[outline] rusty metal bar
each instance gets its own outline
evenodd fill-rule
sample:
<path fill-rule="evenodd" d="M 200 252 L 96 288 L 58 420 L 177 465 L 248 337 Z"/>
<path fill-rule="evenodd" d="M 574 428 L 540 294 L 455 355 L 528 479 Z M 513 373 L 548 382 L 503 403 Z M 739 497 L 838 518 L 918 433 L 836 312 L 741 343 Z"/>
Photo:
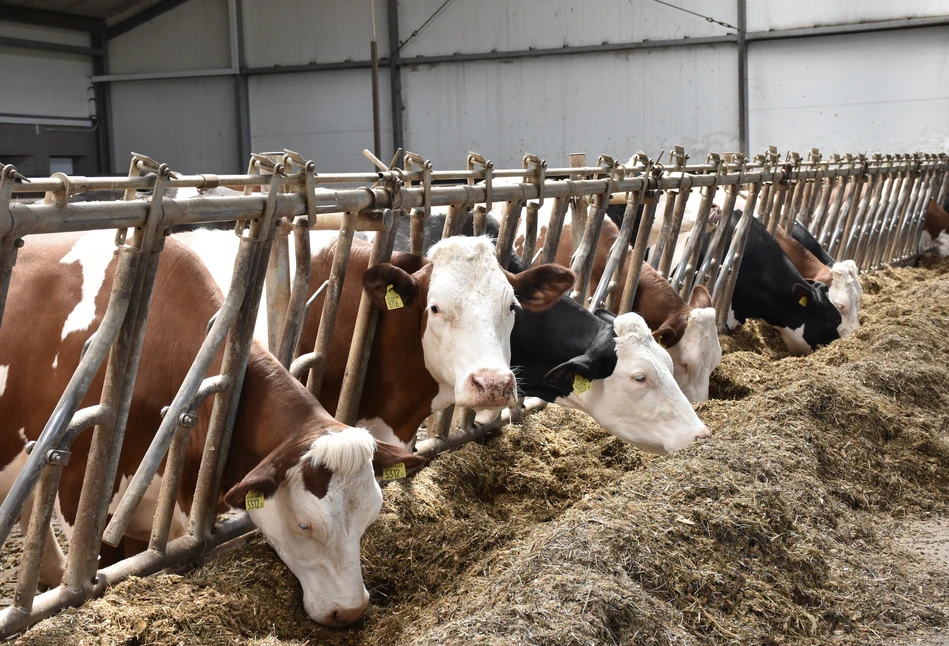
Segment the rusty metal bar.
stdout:
<path fill-rule="evenodd" d="M 538 212 L 541 205 L 536 202 L 527 202 L 525 217 L 525 238 L 523 248 L 523 259 L 526 264 L 530 265 L 535 253 L 538 229 Z"/>
<path fill-rule="evenodd" d="M 747 239 L 750 233 L 755 203 L 758 199 L 761 185 L 756 183 L 752 185 L 747 198 L 746 207 L 735 229 L 712 294 L 713 303 L 716 311 L 716 320 L 719 330 L 724 328 Z"/>
<path fill-rule="evenodd" d="M 551 211 L 549 223 L 542 256 L 542 263 L 553 263 L 556 257 L 562 232 L 565 216 L 570 202 L 569 197 L 558 197 L 554 201 Z M 525 262 L 530 262 L 531 259 L 525 259 Z M 573 184 L 569 179 L 566 183 Z"/>
<path fill-rule="evenodd" d="M 614 274 L 622 270 L 628 251 L 635 223 L 635 215 L 643 196 L 644 191 L 627 193 L 626 206 L 618 237 L 610 251 L 605 268 L 588 307 L 589 311 L 594 311 L 598 308 L 611 305 L 607 300 L 615 300 L 616 286 L 613 279 Z M 642 170 L 647 173 L 650 169 L 647 161 L 647 166 Z"/>
<path fill-rule="evenodd" d="M 653 225 L 657 208 L 657 200 L 655 190 L 655 185 L 658 179 L 655 172 L 650 179 L 649 186 L 643 195 L 642 201 L 645 205 L 629 265 L 625 287 L 616 314 L 623 314 L 631 311 L 637 289 L 645 255 L 649 242 L 649 234 Z"/>
<path fill-rule="evenodd" d="M 516 200 L 507 202 L 503 207 L 502 216 L 496 251 L 498 262 L 502 268 L 507 268 L 515 237 L 518 226 L 518 222 L 524 201 Z"/>
<path fill-rule="evenodd" d="M 290 225 L 283 223 L 276 228 L 275 237 L 267 267 L 266 290 L 266 306 L 268 338 L 268 348 L 275 356 L 279 351 L 280 335 L 284 327 L 290 299 L 289 241 Z"/>
<path fill-rule="evenodd" d="M 300 335 L 305 324 L 306 305 L 308 297 L 310 282 L 312 256 L 310 247 L 309 226 L 307 221 L 299 217 L 293 224 L 294 251 L 295 257 L 295 270 L 287 308 L 287 312 L 281 332 L 276 356 L 284 367 L 289 368 L 294 358 Z"/>
<path fill-rule="evenodd" d="M 599 162 L 603 164 L 609 175 L 609 181 L 603 193 L 595 196 L 591 211 L 588 211 L 581 242 L 572 256 L 571 269 L 576 275 L 575 289 L 571 293 L 571 297 L 581 305 L 585 305 L 590 283 L 590 277 L 596 253 L 597 244 L 608 204 L 612 186 L 615 180 L 617 165 L 614 160 L 601 156 Z M 574 238 L 577 231 L 574 227 Z"/>
<path fill-rule="evenodd" d="M 671 281 L 672 285 L 683 299 L 688 302 L 692 289 L 696 268 L 699 263 L 706 225 L 717 190 L 717 186 L 702 188 L 702 197 L 694 226 L 688 242 L 685 248 L 678 267 Z"/>

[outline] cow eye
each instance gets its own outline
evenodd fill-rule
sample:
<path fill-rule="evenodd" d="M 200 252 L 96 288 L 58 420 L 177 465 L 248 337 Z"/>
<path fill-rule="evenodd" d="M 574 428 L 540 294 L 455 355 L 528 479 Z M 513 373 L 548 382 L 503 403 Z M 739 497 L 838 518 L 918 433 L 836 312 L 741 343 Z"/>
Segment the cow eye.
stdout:
<path fill-rule="evenodd" d="M 439 311 L 438 307 L 435 305 L 431 305 L 430 310 L 433 314 L 437 314 Z"/>
<path fill-rule="evenodd" d="M 642 383 L 646 381 L 646 375 L 642 373 L 637 373 L 633 375 L 633 379 L 637 382 Z"/>
<path fill-rule="evenodd" d="M 310 527 L 308 524 L 301 522 L 299 523 L 298 524 L 299 528 L 304 531 L 309 531 Z"/>
<path fill-rule="evenodd" d="M 517 305 L 516 302 L 512 302 L 510 306 L 510 311 L 515 313 Z"/>

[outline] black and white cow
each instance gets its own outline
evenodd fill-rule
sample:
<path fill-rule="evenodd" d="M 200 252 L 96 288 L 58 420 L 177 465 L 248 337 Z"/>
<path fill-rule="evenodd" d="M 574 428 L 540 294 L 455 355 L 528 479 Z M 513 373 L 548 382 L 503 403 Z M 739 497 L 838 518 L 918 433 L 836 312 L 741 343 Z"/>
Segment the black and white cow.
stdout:
<path fill-rule="evenodd" d="M 727 327 L 733 329 L 750 318 L 761 318 L 778 329 L 786 345 L 793 353 L 806 354 L 839 338 L 838 326 L 841 322 L 841 315 L 827 296 L 822 285 L 809 283 L 801 275 L 779 245 L 771 236 L 761 222 L 752 217 L 751 225 L 728 314 Z M 737 209 L 728 222 L 729 229 L 725 239 L 730 240 L 741 214 Z"/>

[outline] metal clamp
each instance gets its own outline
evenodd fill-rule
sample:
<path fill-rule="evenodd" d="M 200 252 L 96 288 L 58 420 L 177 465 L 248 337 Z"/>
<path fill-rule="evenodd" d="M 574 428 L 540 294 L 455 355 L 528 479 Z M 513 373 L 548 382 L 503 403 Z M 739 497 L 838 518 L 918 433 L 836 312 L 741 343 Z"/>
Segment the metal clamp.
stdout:
<path fill-rule="evenodd" d="M 474 171 L 476 165 L 481 167 L 484 175 L 485 195 L 485 211 L 490 213 L 493 203 L 492 189 L 493 181 L 493 162 L 484 158 L 481 154 L 473 152 L 469 152 L 466 161 L 466 167 L 468 171 Z M 468 181 L 468 185 L 473 185 L 475 180 L 472 176 Z"/>
<path fill-rule="evenodd" d="M 534 170 L 534 176 L 533 178 L 525 172 L 524 183 L 533 183 L 537 188 L 538 192 L 537 205 L 543 207 L 544 199 L 544 188 L 546 176 L 547 163 L 546 160 L 541 160 L 538 156 L 528 153 L 523 156 L 522 163 L 523 168 L 527 171 L 533 166 Z"/>
<path fill-rule="evenodd" d="M 423 193 L 423 215 L 426 219 L 431 213 L 432 164 L 430 160 L 423 160 L 421 156 L 412 152 L 406 151 L 404 154 L 404 168 L 406 171 L 415 170 L 421 170 L 423 175 L 422 181 Z"/>

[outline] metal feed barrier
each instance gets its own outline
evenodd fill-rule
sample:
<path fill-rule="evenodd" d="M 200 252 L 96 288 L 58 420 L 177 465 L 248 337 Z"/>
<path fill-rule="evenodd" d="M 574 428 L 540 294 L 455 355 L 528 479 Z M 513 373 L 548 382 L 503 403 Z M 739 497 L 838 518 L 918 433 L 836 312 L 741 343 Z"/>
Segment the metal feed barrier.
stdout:
<path fill-rule="evenodd" d="M 504 203 L 496 254 L 503 264 L 510 257 L 522 210 L 526 210 L 525 259 L 554 260 L 567 208 L 571 209 L 576 245 L 572 266 L 578 277 L 573 297 L 591 309 L 605 305 L 622 314 L 631 308 L 660 193 L 667 193 L 660 237 L 649 261 L 687 299 L 696 284 L 708 287 L 722 326 L 753 217 L 758 217 L 771 233 L 799 219 L 837 259 L 853 258 L 863 272 L 916 257 L 922 250 L 920 239 L 928 199 L 943 200 L 949 187 L 949 158 L 944 154 L 830 156 L 825 161 L 815 149 L 805 160 L 793 152 L 782 162 L 774 148 L 749 160 L 738 154 L 709 155 L 705 164 L 690 165 L 682 147 L 676 147 L 667 166 L 640 153 L 627 166 L 603 155 L 590 167 L 582 155 L 571 156 L 570 167 L 552 169 L 534 155 L 525 155 L 522 168 L 500 170 L 473 152 L 464 171 L 437 171 L 417 154 L 406 153 L 404 169 L 374 159 L 378 173 L 316 174 L 314 164 L 289 151 L 252 156 L 247 175 L 175 175 L 164 165 L 134 153 L 128 177 L 85 178 L 62 175 L 28 181 L 9 165 L 0 168 L 0 323 L 17 254 L 27 235 L 115 228 L 118 263 L 106 314 L 37 441 L 28 445 L 28 461 L 0 508 L 0 543 L 5 543 L 29 495 L 35 498 L 12 605 L 0 612 L 0 637 L 9 635 L 68 606 L 78 605 L 130 575 L 146 575 L 192 558 L 252 529 L 246 514 L 216 521 L 216 508 L 257 312 L 264 293 L 271 352 L 318 397 L 355 231 L 375 231 L 372 264 L 390 258 L 399 217 L 410 217 L 412 253 L 422 252 L 424 221 L 434 207 L 449 207 L 442 235 L 453 235 L 471 208 L 476 235 L 482 233 L 493 204 Z M 107 515 L 148 316 L 156 270 L 168 226 L 235 221 L 240 244 L 231 288 L 174 400 L 169 403 L 152 444 L 107 527 Z M 71 443 L 88 427 L 94 431 L 65 573 L 60 586 L 34 596 L 62 469 L 69 459 Z M 187 535 L 167 540 L 189 434 L 201 403 L 213 394 L 214 403 Z M 327 285 L 320 329 L 312 352 L 298 346 L 310 304 L 309 229 L 337 230 L 341 241 Z M 168 459 L 148 550 L 104 569 L 97 567 L 101 541 L 116 545 L 166 454 Z M 355 422 L 378 312 L 363 294 L 336 417 L 346 424 Z M 692 188 L 701 189 L 695 231 L 704 231 L 717 190 L 724 190 L 724 213 L 701 263 L 700 235 L 693 235 L 676 270 L 672 268 L 673 252 Z M 517 408 L 490 425 L 473 425 L 470 410 L 452 430 L 450 413 L 416 449 L 428 456 L 482 436 L 524 413 Z M 591 268 L 606 209 L 612 196 L 625 201 L 625 218 L 599 284 L 591 285 Z M 176 198 L 166 196 L 171 188 L 242 188 L 241 195 Z M 71 195 L 103 189 L 124 190 L 124 200 L 112 202 L 70 202 Z M 98 370 L 108 360 L 100 404 L 78 409 Z M 747 205 L 728 246 L 723 231 L 740 191 L 745 191 Z M 538 208 L 552 200 L 549 229 L 542 249 L 537 251 Z M 625 291 L 617 293 L 615 278 L 633 241 Z M 210 364 L 223 345 L 221 374 L 207 375 Z M 13 201 L 20 193 L 46 193 L 42 202 Z M 294 237 L 296 272 L 289 275 L 289 236 Z M 638 206 L 644 207 L 638 231 L 634 231 Z M 150 198 L 136 199 L 137 190 L 151 190 Z M 516 183 L 495 182 L 497 178 L 518 178 Z"/>

